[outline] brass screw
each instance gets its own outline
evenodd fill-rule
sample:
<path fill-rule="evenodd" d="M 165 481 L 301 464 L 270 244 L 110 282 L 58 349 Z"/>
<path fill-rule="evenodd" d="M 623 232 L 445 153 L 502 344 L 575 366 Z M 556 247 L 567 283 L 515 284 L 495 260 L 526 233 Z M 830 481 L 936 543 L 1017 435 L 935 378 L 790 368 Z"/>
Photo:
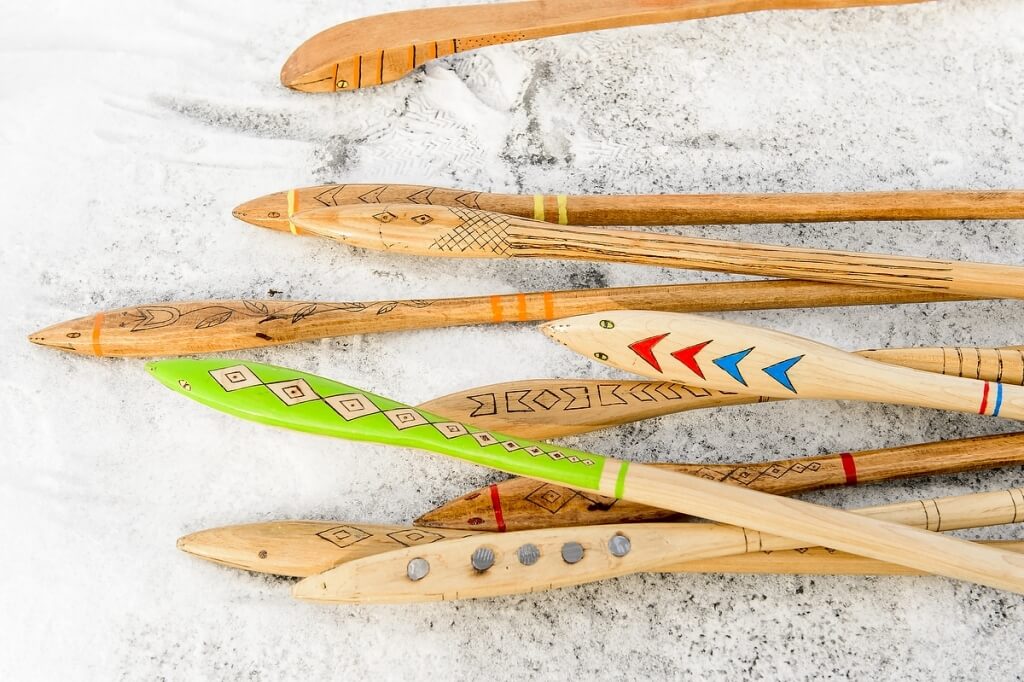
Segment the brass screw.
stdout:
<path fill-rule="evenodd" d="M 340 88 L 347 88 L 349 84 L 347 80 L 341 79 L 337 81 L 337 87 Z"/>
<path fill-rule="evenodd" d="M 609 359 L 608 355 L 602 352 L 598 352 L 594 354 L 595 358 L 602 361 L 605 361 Z"/>

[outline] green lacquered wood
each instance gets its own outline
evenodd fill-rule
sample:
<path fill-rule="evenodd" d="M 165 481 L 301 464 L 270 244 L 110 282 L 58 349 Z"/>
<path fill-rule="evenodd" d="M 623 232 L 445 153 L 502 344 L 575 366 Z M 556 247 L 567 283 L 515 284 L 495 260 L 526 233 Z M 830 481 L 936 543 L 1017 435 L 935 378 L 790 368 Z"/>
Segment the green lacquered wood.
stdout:
<path fill-rule="evenodd" d="M 150 363 L 146 367 L 161 383 L 175 391 L 214 408 L 249 420 L 316 434 L 429 450 L 519 475 L 553 481 L 577 488 L 596 490 L 607 458 L 572 449 L 480 430 L 335 381 L 289 369 L 257 363 L 226 359 L 175 359 Z"/>

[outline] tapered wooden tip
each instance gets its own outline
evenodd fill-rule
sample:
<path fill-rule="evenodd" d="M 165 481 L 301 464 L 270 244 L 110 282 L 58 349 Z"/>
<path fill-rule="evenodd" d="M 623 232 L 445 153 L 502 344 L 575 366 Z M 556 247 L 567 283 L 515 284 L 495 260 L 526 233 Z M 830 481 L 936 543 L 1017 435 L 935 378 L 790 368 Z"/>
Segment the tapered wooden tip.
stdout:
<path fill-rule="evenodd" d="M 416 64 L 414 43 L 430 40 L 421 21 L 417 21 L 417 15 L 432 14 L 429 10 L 366 17 L 334 26 L 308 39 L 291 54 L 282 67 L 280 74 L 281 83 L 289 88 L 311 93 L 350 91 L 394 81 L 406 75 L 414 69 Z"/>
<path fill-rule="evenodd" d="M 495 508 L 489 489 L 483 488 L 471 492 L 424 514 L 414 521 L 414 525 L 433 528 L 443 528 L 450 527 L 471 529 L 475 532 L 500 532 L 507 529 L 496 519 Z"/>
<path fill-rule="evenodd" d="M 42 346 L 89 355 L 101 355 L 97 337 L 97 325 L 102 322 L 102 316 L 91 315 L 56 324 L 32 333 L 27 337 L 30 342 Z"/>
<path fill-rule="evenodd" d="M 251 225 L 283 231 L 289 231 L 288 216 L 288 192 L 277 192 L 256 198 L 241 204 L 232 210 L 232 215 L 236 218 Z"/>
<path fill-rule="evenodd" d="M 287 576 L 302 577 L 329 569 L 343 559 L 344 551 L 319 535 L 339 524 L 311 521 L 277 521 L 230 526 L 202 530 L 177 539 L 177 549 L 213 563 L 256 572 Z"/>
<path fill-rule="evenodd" d="M 251 524 L 203 530 L 179 538 L 176 543 L 177 549 L 196 557 L 215 563 L 236 568 L 265 573 L 290 574 L 287 569 L 282 571 L 278 554 L 284 554 L 287 562 L 287 552 L 281 552 L 281 540 L 266 529 L 275 527 L 270 524 Z M 272 543 L 275 556 L 271 558 L 269 548 Z"/>
<path fill-rule="evenodd" d="M 338 89 L 340 55 L 346 53 L 346 44 L 351 44 L 346 28 L 347 24 L 342 24 L 326 30 L 314 36 L 303 43 L 292 53 L 283 65 L 280 72 L 280 81 L 285 86 L 302 92 L 333 92 Z M 347 52 L 349 57 L 355 53 Z"/>
<path fill-rule="evenodd" d="M 508 233 L 512 218 L 501 214 L 471 209 L 413 204 L 380 204 L 376 205 L 344 205 L 304 211 L 293 215 L 292 220 L 300 230 L 326 237 L 357 247 L 390 252 L 402 252 L 419 255 L 464 258 L 505 258 L 510 256 Z"/>

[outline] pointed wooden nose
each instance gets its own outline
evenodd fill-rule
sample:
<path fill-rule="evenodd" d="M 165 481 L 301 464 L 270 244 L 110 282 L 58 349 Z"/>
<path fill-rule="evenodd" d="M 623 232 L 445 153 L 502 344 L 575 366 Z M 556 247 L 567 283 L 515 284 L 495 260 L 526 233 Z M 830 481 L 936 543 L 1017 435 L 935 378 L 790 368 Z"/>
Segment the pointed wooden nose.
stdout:
<path fill-rule="evenodd" d="M 29 334 L 27 338 L 31 343 L 51 348 L 94 355 L 98 355 L 96 349 L 94 328 L 96 327 L 96 316 L 93 315 L 59 323 Z"/>
<path fill-rule="evenodd" d="M 247 201 L 235 207 L 232 211 L 232 215 L 237 219 L 255 226 L 284 231 L 289 231 L 288 216 L 288 205 L 287 192 L 276 192 Z"/>

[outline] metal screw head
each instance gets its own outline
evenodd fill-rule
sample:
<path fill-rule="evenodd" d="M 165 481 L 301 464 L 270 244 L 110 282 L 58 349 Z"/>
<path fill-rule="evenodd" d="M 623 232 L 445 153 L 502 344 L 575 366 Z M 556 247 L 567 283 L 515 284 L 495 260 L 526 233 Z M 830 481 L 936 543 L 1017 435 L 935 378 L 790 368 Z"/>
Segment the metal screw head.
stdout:
<path fill-rule="evenodd" d="M 628 554 L 631 549 L 631 542 L 628 537 L 620 534 L 616 534 L 608 541 L 608 547 L 611 554 L 616 557 L 622 557 Z"/>
<path fill-rule="evenodd" d="M 349 84 L 347 80 L 341 79 L 337 81 L 337 87 L 340 88 L 347 88 Z"/>
<path fill-rule="evenodd" d="M 577 542 L 567 542 L 562 546 L 561 555 L 564 561 L 569 564 L 574 564 L 578 562 L 583 558 L 584 552 L 583 546 Z"/>
<path fill-rule="evenodd" d="M 602 352 L 597 352 L 593 354 L 595 358 L 602 361 L 605 361 L 609 359 L 608 355 Z"/>
<path fill-rule="evenodd" d="M 610 320 L 601 320 L 599 324 L 601 328 L 608 329 L 613 329 L 615 326 L 614 322 Z"/>
<path fill-rule="evenodd" d="M 522 565 L 530 566 L 536 563 L 540 557 L 540 551 L 534 544 L 525 544 L 518 548 L 517 553 L 518 559 Z"/>
<path fill-rule="evenodd" d="M 407 577 L 413 581 L 418 581 L 426 577 L 430 570 L 430 566 L 428 561 L 422 558 L 415 558 L 410 560 L 407 566 Z"/>
<path fill-rule="evenodd" d="M 474 569 L 481 572 L 485 571 L 492 567 L 495 560 L 494 551 L 487 547 L 478 547 L 473 553 L 471 557 L 471 563 Z"/>

